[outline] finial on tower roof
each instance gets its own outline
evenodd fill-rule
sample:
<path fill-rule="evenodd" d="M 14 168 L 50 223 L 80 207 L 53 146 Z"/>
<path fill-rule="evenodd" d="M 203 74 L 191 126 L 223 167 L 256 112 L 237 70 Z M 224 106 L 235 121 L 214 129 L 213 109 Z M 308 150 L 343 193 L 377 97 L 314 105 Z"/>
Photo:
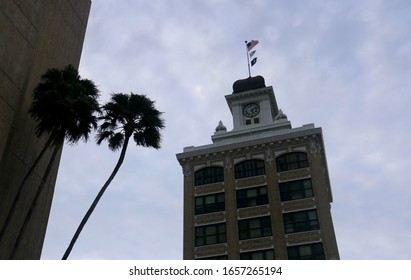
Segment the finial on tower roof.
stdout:
<path fill-rule="evenodd" d="M 222 121 L 220 120 L 218 125 L 215 130 L 216 132 L 221 131 L 227 131 L 227 128 L 224 126 Z"/>

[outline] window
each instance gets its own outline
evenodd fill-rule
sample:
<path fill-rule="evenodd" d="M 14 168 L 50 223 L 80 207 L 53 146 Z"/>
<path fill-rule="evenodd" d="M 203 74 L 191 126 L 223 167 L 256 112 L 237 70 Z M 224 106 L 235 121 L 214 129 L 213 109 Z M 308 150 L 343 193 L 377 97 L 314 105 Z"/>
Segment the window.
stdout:
<path fill-rule="evenodd" d="M 324 260 L 325 258 L 324 252 L 323 249 L 323 244 L 321 243 L 315 243 L 311 244 L 308 244 L 296 246 L 292 246 L 287 248 L 288 252 L 288 259 L 291 260 Z"/>
<path fill-rule="evenodd" d="M 217 256 L 207 257 L 201 258 L 197 258 L 197 260 L 228 260 L 228 256 L 226 255 L 221 255 Z"/>
<path fill-rule="evenodd" d="M 311 179 L 309 178 L 305 179 L 285 182 L 279 184 L 280 190 L 281 201 L 287 201 L 306 198 L 312 197 L 314 196 L 312 186 Z"/>
<path fill-rule="evenodd" d="M 286 234 L 314 230 L 319 230 L 319 224 L 317 215 L 317 211 L 315 209 L 311 210 L 301 211 L 289 213 L 283 215 L 284 224 L 285 232 Z"/>
<path fill-rule="evenodd" d="M 305 168 L 309 166 L 307 157 L 306 153 L 300 152 L 294 152 L 292 153 L 288 153 L 281 156 L 276 159 L 277 169 L 278 173 L 279 172 L 296 169 Z"/>
<path fill-rule="evenodd" d="M 265 174 L 265 170 L 264 161 L 262 160 L 248 160 L 240 163 L 235 166 L 235 179 L 239 179 L 249 177 L 263 175 Z"/>
<path fill-rule="evenodd" d="M 224 172 L 223 167 L 218 167 L 212 166 L 214 167 L 207 167 L 195 172 L 195 186 L 220 182 L 224 181 Z"/>
<path fill-rule="evenodd" d="M 225 210 L 225 198 L 224 193 L 217 193 L 219 194 L 214 194 L 196 197 L 195 200 L 195 215 L 216 212 Z"/>
<path fill-rule="evenodd" d="M 195 246 L 201 246 L 222 243 L 226 242 L 226 224 L 224 223 L 220 223 L 222 224 L 217 224 L 204 226 L 200 226 L 195 228 Z"/>
<path fill-rule="evenodd" d="M 255 206 L 259 205 L 268 204 L 268 196 L 267 189 L 266 185 L 261 187 L 252 188 L 237 190 L 237 208 L 242 208 Z"/>
<path fill-rule="evenodd" d="M 239 220 L 238 222 L 239 232 L 239 238 L 240 240 L 257 238 L 262 237 L 270 236 L 272 235 L 271 226 L 270 216 L 265 216 L 263 217 L 243 220 Z"/>
<path fill-rule="evenodd" d="M 273 249 L 269 249 L 267 250 L 256 251 L 250 252 L 245 252 L 240 254 L 240 259 L 243 260 L 274 260 L 275 258 L 274 251 Z"/>

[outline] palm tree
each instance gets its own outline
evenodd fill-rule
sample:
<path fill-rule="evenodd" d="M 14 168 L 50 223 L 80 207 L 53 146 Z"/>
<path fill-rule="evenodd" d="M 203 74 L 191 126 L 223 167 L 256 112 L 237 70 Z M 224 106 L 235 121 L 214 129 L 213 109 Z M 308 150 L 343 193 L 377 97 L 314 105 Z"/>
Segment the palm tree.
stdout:
<path fill-rule="evenodd" d="M 160 129 L 164 128 L 164 122 L 161 118 L 162 113 L 157 110 L 154 105 L 154 101 L 152 101 L 144 95 L 116 93 L 112 95 L 111 100 L 102 107 L 103 110 L 102 115 L 99 119 L 103 121 L 98 130 L 97 140 L 97 144 L 101 144 L 103 140 L 107 140 L 109 148 L 114 151 L 121 149 L 120 157 L 114 169 L 108 179 L 100 190 L 90 207 L 83 218 L 62 258 L 63 260 L 67 259 L 72 249 L 82 230 L 95 208 L 107 188 L 117 173 L 124 160 L 128 144 L 132 136 L 137 146 L 152 147 L 159 150 L 161 140 Z"/>
<path fill-rule="evenodd" d="M 41 77 L 41 81 L 33 91 L 33 101 L 29 111 L 32 118 L 37 121 L 36 130 L 36 135 L 40 137 L 46 134 L 48 138 L 42 150 L 30 168 L 20 184 L 18 191 L 0 234 L 0 239 L 3 237 L 4 233 L 14 214 L 22 194 L 23 187 L 44 155 L 47 150 L 53 148 L 52 154 L 45 171 L 41 182 L 36 191 L 36 193 L 17 238 L 11 256 L 13 259 L 26 230 L 29 222 L 48 177 L 57 155 L 63 145 L 65 140 L 72 145 L 82 139 L 87 142 L 91 130 L 97 128 L 97 118 L 96 114 L 100 112 L 98 101 L 99 92 L 93 81 L 86 79 L 81 79 L 77 69 L 70 65 L 62 69 L 53 68 L 46 71 Z"/>

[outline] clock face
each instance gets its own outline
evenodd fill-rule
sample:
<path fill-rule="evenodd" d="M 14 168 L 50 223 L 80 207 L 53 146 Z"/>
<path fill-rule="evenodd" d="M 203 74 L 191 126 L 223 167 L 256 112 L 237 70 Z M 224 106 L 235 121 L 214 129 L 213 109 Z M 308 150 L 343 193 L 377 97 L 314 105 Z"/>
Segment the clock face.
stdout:
<path fill-rule="evenodd" d="M 249 118 L 253 117 L 259 114 L 260 110 L 260 108 L 258 104 L 254 103 L 247 103 L 243 108 L 243 115 Z"/>

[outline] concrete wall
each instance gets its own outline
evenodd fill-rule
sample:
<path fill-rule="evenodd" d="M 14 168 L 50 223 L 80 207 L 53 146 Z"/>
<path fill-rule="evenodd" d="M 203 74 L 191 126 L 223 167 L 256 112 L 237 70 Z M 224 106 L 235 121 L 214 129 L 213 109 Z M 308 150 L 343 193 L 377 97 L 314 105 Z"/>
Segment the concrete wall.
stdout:
<path fill-rule="evenodd" d="M 0 226 L 3 226 L 8 212 L 15 197 L 19 184 L 43 146 L 46 139 L 38 139 L 34 132 L 35 124 L 29 116 L 28 111 L 32 99 L 32 92 L 39 81 L 41 75 L 48 69 L 54 67 L 60 68 L 72 64 L 78 68 L 91 4 L 91 0 L 38 0 L 34 1 L 20 0 L 2 0 L 0 4 Z M 16 258 L 21 259 L 39 259 L 47 225 L 58 167 L 59 157 L 40 200 L 40 202 L 29 226 L 28 234 L 24 238 Z M 49 152 L 44 158 L 24 189 L 24 195 L 18 206 L 18 211 L 7 228 L 3 239 L 0 244 L 0 259 L 10 259 L 10 252 L 29 206 L 51 154 Z"/>

